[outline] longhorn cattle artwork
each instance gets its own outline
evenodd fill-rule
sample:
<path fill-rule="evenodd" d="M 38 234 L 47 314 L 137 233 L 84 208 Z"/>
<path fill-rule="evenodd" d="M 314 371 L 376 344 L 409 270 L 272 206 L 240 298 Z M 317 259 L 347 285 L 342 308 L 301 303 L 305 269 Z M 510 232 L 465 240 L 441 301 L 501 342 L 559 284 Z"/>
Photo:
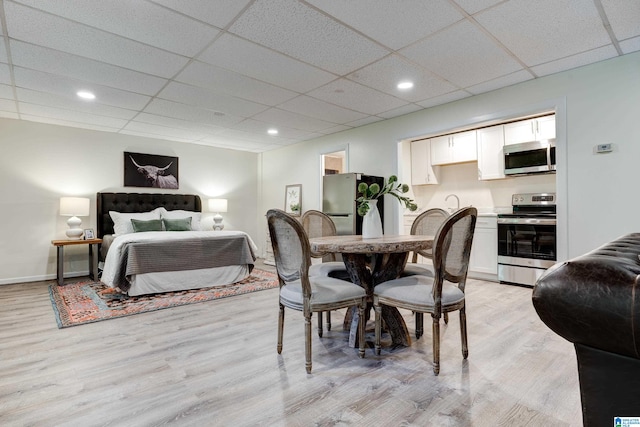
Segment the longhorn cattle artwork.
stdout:
<path fill-rule="evenodd" d="M 149 187 L 167 189 L 179 189 L 178 176 L 178 157 L 164 156 L 129 152 L 124 152 L 124 186 Z"/>

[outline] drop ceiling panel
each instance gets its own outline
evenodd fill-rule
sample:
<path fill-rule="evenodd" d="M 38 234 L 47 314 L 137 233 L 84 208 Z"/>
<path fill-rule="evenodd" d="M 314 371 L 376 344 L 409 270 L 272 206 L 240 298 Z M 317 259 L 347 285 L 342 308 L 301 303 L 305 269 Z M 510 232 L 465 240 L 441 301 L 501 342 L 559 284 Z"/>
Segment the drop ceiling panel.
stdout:
<path fill-rule="evenodd" d="M 16 86 L 43 92 L 52 93 L 67 97 L 74 96 L 77 91 L 87 89 L 88 83 L 58 75 L 50 74 L 18 67 L 14 67 L 14 73 Z M 121 90 L 93 84 L 90 90 L 96 95 L 98 103 L 129 109 L 133 109 L 137 110 L 142 108 L 146 105 L 150 98 L 147 96 Z"/>
<path fill-rule="evenodd" d="M 638 19 L 640 16 L 640 1 L 636 0 L 601 0 L 603 7 L 616 38 L 620 40 L 624 40 L 640 36 L 640 23 Z"/>
<path fill-rule="evenodd" d="M 206 89 L 181 83 L 173 82 L 168 85 L 157 97 L 200 107 L 240 117 L 250 117 L 269 108 L 269 106 L 252 102 L 221 93 L 217 93 Z"/>
<path fill-rule="evenodd" d="M 620 47 L 624 55 L 625 54 L 635 52 L 639 50 L 640 50 L 640 37 L 636 37 L 636 38 L 631 39 L 620 42 Z"/>
<path fill-rule="evenodd" d="M 475 19 L 528 66 L 533 66 L 559 59 L 563 57 L 601 47 L 611 42 L 595 6 L 593 0 L 544 0 L 533 2 L 526 0 L 511 0 L 477 15 Z"/>
<path fill-rule="evenodd" d="M 266 132 L 271 128 L 275 127 L 273 122 L 266 122 L 259 120 L 251 119 L 247 119 L 233 126 L 233 129 L 244 132 L 252 135 L 251 139 L 263 141 L 274 141 L 275 143 L 282 139 L 295 139 L 302 140 L 307 138 L 313 132 L 293 128 L 282 125 L 277 125 L 278 135 L 270 135 Z M 223 131 L 221 135 L 225 134 Z"/>
<path fill-rule="evenodd" d="M 608 45 L 603 47 L 554 61 L 536 66 L 532 67 L 532 71 L 539 76 L 544 76 L 577 67 L 611 58 L 617 55 L 615 48 L 611 45 Z"/>
<path fill-rule="evenodd" d="M 509 86 L 529 80 L 534 78 L 531 73 L 525 70 L 521 70 L 510 74 L 469 87 L 466 90 L 474 95 L 491 91 L 497 89 Z"/>
<path fill-rule="evenodd" d="M 303 93 L 316 88 L 337 78 L 337 76 L 291 58 L 277 52 L 225 33 L 198 57 L 201 61 L 270 83 L 294 91 Z"/>
<path fill-rule="evenodd" d="M 0 99 L 0 111 L 7 112 L 17 112 L 16 105 L 15 101 L 8 99 Z"/>
<path fill-rule="evenodd" d="M 84 119 L 81 117 L 77 117 L 76 120 L 66 120 L 27 114 L 21 111 L 20 118 L 24 120 L 70 127 L 109 132 L 117 132 L 119 128 L 116 127 L 104 126 L 93 124 L 87 121 L 78 121 Z"/>
<path fill-rule="evenodd" d="M 26 103 L 19 102 L 19 108 L 21 113 L 29 115 L 65 121 L 84 123 L 92 125 L 102 126 L 112 128 L 121 128 L 128 122 L 125 120 L 82 112 Z"/>
<path fill-rule="evenodd" d="M 308 95 L 332 104 L 364 113 L 373 115 L 399 107 L 408 103 L 402 100 L 364 86 L 346 79 L 340 79 L 313 91 Z"/>
<path fill-rule="evenodd" d="M 348 75 L 347 78 L 369 87 L 410 102 L 420 101 L 444 94 L 457 89 L 456 87 L 419 66 L 411 63 L 398 55 L 394 54 Z M 414 83 L 414 87 L 410 90 L 401 90 L 396 87 L 400 81 L 410 81 Z"/>
<path fill-rule="evenodd" d="M 12 79 L 11 81 L 10 69 L 8 65 L 4 63 L 0 63 L 0 83 L 9 85 L 13 84 Z"/>
<path fill-rule="evenodd" d="M 183 129 L 179 129 L 168 126 L 164 126 L 132 121 L 127 124 L 123 129 L 123 131 L 135 132 L 151 134 L 155 135 L 156 138 L 161 135 L 165 135 L 185 140 L 198 140 L 208 135 L 207 134 Z"/>
<path fill-rule="evenodd" d="M 471 96 L 469 92 L 460 90 L 456 91 L 423 101 L 416 103 L 425 108 L 428 108 L 434 106 L 456 101 Z"/>
<path fill-rule="evenodd" d="M 502 2 L 504 0 L 454 0 L 458 5 L 464 9 L 464 11 L 472 15 L 478 12 L 493 6 L 497 4 Z"/>
<path fill-rule="evenodd" d="M 328 122 L 337 123 L 344 123 L 349 122 L 367 117 L 367 115 L 362 113 L 351 110 L 327 103 L 323 101 L 307 96 L 301 95 L 278 106 L 278 108 L 292 112 L 299 113 L 311 117 L 315 117 Z"/>
<path fill-rule="evenodd" d="M 384 45 L 392 49 L 398 49 L 425 37 L 462 19 L 463 15 L 446 0 L 390 0 L 378 2 L 373 6 L 370 0 L 329 1 L 323 0 L 310 0 L 309 2 L 318 8 L 336 17 L 337 19 L 379 41 Z"/>
<path fill-rule="evenodd" d="M 220 92 L 248 100 L 266 105 L 276 105 L 298 95 L 294 92 L 280 88 L 222 68 L 196 61 L 194 61 L 181 72 L 175 80 L 209 89 L 215 92 Z"/>
<path fill-rule="evenodd" d="M 144 123 L 170 127 L 180 129 L 190 130 L 208 135 L 215 134 L 225 129 L 225 128 L 218 126 L 200 123 L 196 123 L 192 121 L 145 113 L 140 113 L 135 117 L 134 121 Z"/>
<path fill-rule="evenodd" d="M 147 113 L 201 123 L 219 126 L 230 126 L 242 120 L 241 117 L 234 116 L 227 114 L 223 115 L 219 115 L 212 110 L 202 108 L 160 99 L 153 99 L 150 103 L 143 111 Z"/>
<path fill-rule="evenodd" d="M 12 86 L 11 86 L 7 84 L 0 84 L 0 98 L 12 100 L 14 99 Z"/>
<path fill-rule="evenodd" d="M 153 2 L 162 5 L 180 12 L 191 17 L 213 25 L 219 28 L 225 28 L 251 0 L 191 0 L 187 1 L 183 0 L 153 0 Z"/>
<path fill-rule="evenodd" d="M 11 45 L 13 64 L 18 66 L 60 75 L 83 81 L 125 90 L 147 95 L 154 95 L 165 85 L 168 80 L 147 74 L 130 70 L 82 57 L 18 41 L 12 40 Z"/>
<path fill-rule="evenodd" d="M 368 64 L 388 54 L 388 50 L 312 8 L 294 0 L 258 0 L 229 28 L 231 32 L 331 72 L 342 75 Z"/>
<path fill-rule="evenodd" d="M 0 37 L 0 62 L 4 63 L 8 63 L 8 59 L 5 44 L 5 39 L 4 37 Z"/>
<path fill-rule="evenodd" d="M 275 108 L 272 108 L 254 116 L 255 119 L 268 123 L 272 123 L 277 126 L 285 126 L 293 129 L 304 130 L 312 132 L 319 131 L 333 126 L 336 124 L 293 112 L 286 111 Z"/>
<path fill-rule="evenodd" d="M 187 63 L 187 58 L 156 48 L 55 16 L 7 1 L 4 6 L 11 38 L 82 56 L 104 62 L 162 77 L 171 77 Z"/>
<path fill-rule="evenodd" d="M 40 0 L 18 0 L 20 3 L 35 7 L 71 21 L 80 22 L 92 27 L 133 40 L 186 56 L 193 56 L 201 50 L 219 33 L 217 29 L 155 4 L 143 1 L 125 2 L 118 0 L 69 0 L 49 2 Z"/>
<path fill-rule="evenodd" d="M 400 51 L 400 53 L 461 88 L 473 85 L 512 73 L 522 68 L 515 59 L 494 43 L 491 39 L 475 26 L 467 21 L 463 21 L 425 40 Z"/>
<path fill-rule="evenodd" d="M 130 119 L 134 117 L 137 112 L 133 110 L 119 108 L 92 102 L 88 102 L 77 97 L 62 96 L 57 94 L 48 93 L 21 88 L 17 88 L 16 91 L 18 100 L 26 103 L 71 110 L 109 117 L 124 119 Z"/>
<path fill-rule="evenodd" d="M 423 109 L 419 105 L 413 104 L 408 104 L 403 106 L 383 112 L 378 114 L 378 116 L 387 119 L 411 113 Z"/>
<path fill-rule="evenodd" d="M 123 129 L 117 133 L 141 137 L 143 137 L 155 139 L 159 139 L 159 134 L 146 132 L 143 132 L 132 130 Z M 179 142 L 192 143 L 196 142 L 196 140 L 189 138 L 185 138 L 173 136 L 167 133 L 162 139 Z"/>
<path fill-rule="evenodd" d="M 19 119 L 22 117 L 16 113 L 12 112 L 4 111 L 0 110 L 0 117 L 4 118 L 13 119 Z"/>

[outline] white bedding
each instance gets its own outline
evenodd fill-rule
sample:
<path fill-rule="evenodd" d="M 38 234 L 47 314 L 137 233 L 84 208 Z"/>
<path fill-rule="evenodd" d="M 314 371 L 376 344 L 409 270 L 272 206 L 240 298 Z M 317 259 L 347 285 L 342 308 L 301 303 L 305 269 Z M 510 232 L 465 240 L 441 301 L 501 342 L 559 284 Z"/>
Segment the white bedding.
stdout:
<path fill-rule="evenodd" d="M 190 289 L 233 283 L 243 279 L 249 275 L 249 268 L 245 265 L 233 265 L 231 266 L 171 272 L 159 272 L 134 275 L 130 280 L 131 286 L 127 293 L 131 296 L 154 293 Z M 245 235 L 253 251 L 257 253 L 257 247 L 251 238 L 246 233 L 239 231 L 189 231 L 177 232 L 155 231 L 124 234 L 115 237 L 110 247 L 105 260 L 101 280 L 105 285 L 116 288 L 114 281 L 118 263 L 123 245 L 131 242 L 173 240 L 198 237 L 205 237 L 209 238 L 213 235 L 221 237 L 239 235 Z"/>

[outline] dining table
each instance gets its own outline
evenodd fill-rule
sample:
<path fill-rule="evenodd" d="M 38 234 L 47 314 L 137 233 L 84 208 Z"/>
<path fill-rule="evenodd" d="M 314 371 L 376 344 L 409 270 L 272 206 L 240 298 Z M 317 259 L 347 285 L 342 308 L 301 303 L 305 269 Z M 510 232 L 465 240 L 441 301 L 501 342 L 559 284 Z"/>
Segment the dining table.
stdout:
<path fill-rule="evenodd" d="M 369 308 L 366 313 L 368 319 L 372 304 L 374 287 L 381 283 L 398 278 L 402 274 L 410 252 L 432 248 L 434 236 L 416 235 L 384 235 L 378 238 L 364 238 L 360 235 L 339 235 L 335 236 L 315 237 L 309 239 L 311 250 L 315 252 L 330 253 L 340 253 L 351 281 L 363 287 L 366 291 L 369 303 Z M 406 346 L 411 345 L 411 338 L 403 318 L 397 308 L 382 305 L 382 316 L 394 345 L 398 344 Z M 350 345 L 355 346 L 355 342 L 350 341 Z"/>

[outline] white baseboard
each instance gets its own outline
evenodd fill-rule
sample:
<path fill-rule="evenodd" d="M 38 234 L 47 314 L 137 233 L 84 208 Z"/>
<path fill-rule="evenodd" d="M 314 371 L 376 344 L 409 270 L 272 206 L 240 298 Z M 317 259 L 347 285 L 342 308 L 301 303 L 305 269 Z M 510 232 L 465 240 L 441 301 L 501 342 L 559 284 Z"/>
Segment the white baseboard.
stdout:
<path fill-rule="evenodd" d="M 41 281 L 48 281 L 57 279 L 57 274 L 46 274 L 48 275 L 30 276 L 4 279 L 0 279 L 0 285 L 6 285 L 23 283 Z M 89 271 L 71 272 L 65 272 L 64 278 L 71 278 L 78 277 L 89 276 Z"/>

